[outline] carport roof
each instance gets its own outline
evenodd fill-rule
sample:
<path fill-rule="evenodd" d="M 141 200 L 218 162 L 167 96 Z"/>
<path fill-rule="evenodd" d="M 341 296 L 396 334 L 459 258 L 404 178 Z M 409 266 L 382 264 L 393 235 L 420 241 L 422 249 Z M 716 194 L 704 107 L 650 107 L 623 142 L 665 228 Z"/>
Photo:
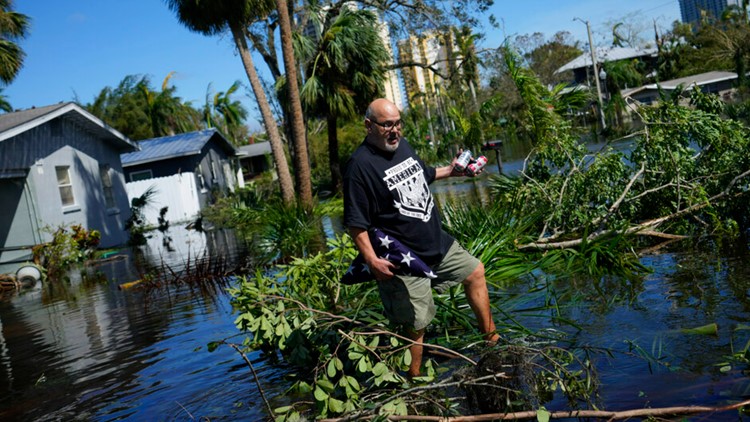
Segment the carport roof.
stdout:
<path fill-rule="evenodd" d="M 212 139 L 216 139 L 219 145 L 231 156 L 237 155 L 237 149 L 223 136 L 214 128 L 204 130 L 169 136 L 144 140 L 138 142 L 141 151 L 132 152 L 121 155 L 121 160 L 124 167 L 137 165 L 199 154 L 207 143 Z"/>

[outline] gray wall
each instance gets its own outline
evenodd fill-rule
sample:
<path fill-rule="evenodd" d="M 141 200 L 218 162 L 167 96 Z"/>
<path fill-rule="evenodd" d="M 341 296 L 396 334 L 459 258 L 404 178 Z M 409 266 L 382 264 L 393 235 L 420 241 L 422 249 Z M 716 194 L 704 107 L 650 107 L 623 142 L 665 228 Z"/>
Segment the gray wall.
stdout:
<path fill-rule="evenodd" d="M 101 247 L 110 247 L 124 244 L 129 236 L 123 229 L 130 212 L 120 158 L 121 151 L 115 149 L 115 145 L 96 137 L 76 122 L 63 117 L 46 123 L 10 139 L 0 142 L 0 169 L 29 169 L 26 181 L 33 191 L 37 222 L 40 227 L 55 228 L 60 225 L 80 224 L 85 228 L 98 230 L 102 233 Z M 56 166 L 69 166 L 75 202 L 75 206 L 63 207 L 56 176 Z M 107 209 L 99 167 L 107 163 L 111 168 L 115 207 Z M 42 230 L 42 236 L 45 241 L 52 237 Z"/>

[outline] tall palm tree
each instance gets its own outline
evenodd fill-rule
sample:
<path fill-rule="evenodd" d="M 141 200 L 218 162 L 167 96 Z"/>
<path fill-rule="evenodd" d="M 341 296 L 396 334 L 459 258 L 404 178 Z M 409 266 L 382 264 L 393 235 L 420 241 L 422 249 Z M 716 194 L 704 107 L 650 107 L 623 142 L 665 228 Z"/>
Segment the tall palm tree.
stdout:
<path fill-rule="evenodd" d="M 178 20 L 190 30 L 209 36 L 223 33 L 228 30 L 231 34 L 242 61 L 260 110 L 263 122 L 268 135 L 278 175 L 282 199 L 285 204 L 291 204 L 294 200 L 294 190 L 291 177 L 278 128 L 255 67 L 245 36 L 245 29 L 250 23 L 267 15 L 273 11 L 275 4 L 272 0 L 214 0 L 210 1 L 188 0 L 165 0 L 170 10 L 176 13 Z"/>
<path fill-rule="evenodd" d="M 350 10 L 343 6 L 341 9 L 332 9 L 326 14 L 318 44 L 306 54 L 306 79 L 301 92 L 302 101 L 308 114 L 327 119 L 329 163 L 332 183 L 335 189 L 340 188 L 341 176 L 337 130 L 337 118 L 352 118 L 363 113 L 368 103 L 382 93 L 386 75 L 386 64 L 390 56 L 378 34 L 377 19 L 372 12 L 361 10 Z"/>
<path fill-rule="evenodd" d="M 464 25 L 460 29 L 454 28 L 455 39 L 458 47 L 461 61 L 461 79 L 467 86 L 471 95 L 472 104 L 473 108 L 473 112 L 479 112 L 479 106 L 476 92 L 479 79 L 479 58 L 476 51 L 475 41 L 480 38 L 480 34 L 473 34 L 468 26 Z"/>
<path fill-rule="evenodd" d="M 15 43 L 19 40 L 26 37 L 29 28 L 30 18 L 25 15 L 12 10 L 14 5 L 12 0 L 0 0 L 0 79 L 3 83 L 8 84 L 13 81 L 22 67 L 25 56 L 25 52 Z"/>
<path fill-rule="evenodd" d="M 307 146 L 306 131 L 300 97 L 297 72 L 297 64 L 294 54 L 291 24 L 287 0 L 276 0 L 277 11 L 279 16 L 279 29 L 281 37 L 281 45 L 288 91 L 288 98 L 291 109 L 290 115 L 292 130 L 292 134 L 295 150 L 295 167 L 298 183 L 297 189 L 301 205 L 308 211 L 313 210 L 311 174 Z"/>

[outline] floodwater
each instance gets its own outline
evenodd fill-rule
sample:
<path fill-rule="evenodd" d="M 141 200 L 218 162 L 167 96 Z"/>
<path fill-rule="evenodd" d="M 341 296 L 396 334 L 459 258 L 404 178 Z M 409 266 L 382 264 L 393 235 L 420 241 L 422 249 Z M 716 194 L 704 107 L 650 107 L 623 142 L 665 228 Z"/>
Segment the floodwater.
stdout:
<path fill-rule="evenodd" d="M 227 345 L 209 353 L 207 343 L 218 340 L 239 341 L 228 296 L 221 288 L 213 293 L 178 286 L 149 293 L 136 289 L 120 289 L 119 285 L 140 278 L 132 253 L 124 251 L 61 284 L 48 284 L 0 298 L 0 420 L 4 421 L 221 420 L 255 421 L 269 418 L 255 378 L 242 357 Z M 740 246 L 724 247 L 721 253 L 660 254 L 648 255 L 642 261 L 654 271 L 640 281 L 627 283 L 609 280 L 548 280 L 548 290 L 533 290 L 543 279 L 492 290 L 493 305 L 528 327 L 566 332 L 571 346 L 610 351 L 591 354 L 598 370 L 600 406 L 609 410 L 696 405 L 721 406 L 750 398 L 750 353 L 743 355 L 750 339 L 750 255 L 745 241 Z M 171 252 L 166 250 L 157 236 L 148 246 L 147 259 L 154 264 L 178 268 L 204 254 L 225 257 L 234 264 L 245 258 L 240 243 L 228 232 L 198 233 L 172 226 Z M 249 355 L 263 392 L 274 407 L 284 405 L 285 367 L 269 363 L 260 352 Z M 734 410 L 680 419 L 695 421 L 733 421 L 750 419 Z M 481 199 L 477 183 L 437 185 L 438 194 L 466 191 Z M 681 329 L 717 323 L 716 335 L 688 334 Z M 545 407 L 550 410 L 565 408 L 566 402 L 559 395 Z M 539 311 L 536 307 L 548 301 L 559 302 L 558 308 Z M 499 328 L 515 323 L 495 311 Z M 553 315 L 577 324 L 548 323 Z M 504 170 L 521 167 L 518 161 L 505 164 Z"/>
<path fill-rule="evenodd" d="M 49 284 L 0 299 L 0 420 L 48 421 L 89 420 L 192 420 L 202 418 L 213 420 L 260 420 L 263 416 L 262 401 L 247 365 L 233 349 L 225 345 L 209 354 L 206 343 L 238 335 L 228 296 L 221 288 L 213 295 L 186 288 L 159 289 L 149 293 L 136 289 L 119 289 L 120 284 L 138 279 L 134 257 L 125 249 L 121 254 L 89 269 L 85 275 L 72 274 L 69 282 Z M 155 239 L 147 250 L 160 251 L 147 258 L 156 266 L 168 265 L 176 270 L 206 253 L 236 260 L 241 249 L 229 233 L 217 232 L 208 235 L 175 228 L 170 230 L 174 252 L 166 252 L 161 246 L 161 239 Z M 266 365 L 257 354 L 250 357 L 270 397 L 282 394 L 275 379 L 283 377 L 284 371 Z"/>

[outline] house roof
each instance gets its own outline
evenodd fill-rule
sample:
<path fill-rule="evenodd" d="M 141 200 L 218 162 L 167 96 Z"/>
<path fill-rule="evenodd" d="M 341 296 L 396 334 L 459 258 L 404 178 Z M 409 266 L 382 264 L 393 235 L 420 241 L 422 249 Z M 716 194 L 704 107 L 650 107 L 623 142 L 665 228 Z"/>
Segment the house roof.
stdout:
<path fill-rule="evenodd" d="M 648 56 L 654 56 L 658 53 L 656 48 L 643 48 L 621 47 L 603 47 L 596 49 L 596 58 L 598 63 Z M 556 70 L 555 73 L 560 73 L 565 71 L 588 67 L 592 65 L 591 54 L 588 52 L 579 56 Z"/>
<path fill-rule="evenodd" d="M 695 85 L 700 86 L 713 83 L 736 79 L 737 78 L 737 74 L 733 72 L 723 71 L 712 71 L 703 73 L 648 85 L 644 87 L 648 89 L 657 89 L 657 85 L 664 89 L 675 89 L 681 84 L 685 89 Z"/>
<path fill-rule="evenodd" d="M 137 149 L 137 145 L 118 131 L 110 126 L 75 103 L 67 102 L 41 107 L 28 109 L 4 114 L 0 114 L 0 142 L 4 141 L 43 124 L 57 118 L 68 119 L 77 123 L 85 130 L 114 144 L 119 151 L 132 151 Z"/>
<path fill-rule="evenodd" d="M 223 136 L 214 128 L 210 129 L 163 137 L 144 140 L 138 142 L 141 151 L 132 152 L 121 155 L 121 160 L 124 167 L 137 165 L 199 154 L 207 143 L 213 139 L 231 156 L 237 155 L 237 149 Z"/>
<path fill-rule="evenodd" d="M 248 158 L 272 153 L 271 147 L 269 141 L 264 141 L 262 142 L 257 142 L 253 144 L 245 145 L 239 147 L 239 151 L 238 155 L 241 158 Z"/>
<path fill-rule="evenodd" d="M 663 90 L 673 90 L 682 85 L 684 90 L 694 86 L 701 86 L 713 83 L 736 79 L 738 75 L 734 72 L 722 71 L 711 71 L 703 73 L 680 78 L 646 85 L 628 90 L 622 90 L 621 95 L 625 97 L 631 96 L 639 92 L 646 90 L 656 90 L 660 88 Z"/>

